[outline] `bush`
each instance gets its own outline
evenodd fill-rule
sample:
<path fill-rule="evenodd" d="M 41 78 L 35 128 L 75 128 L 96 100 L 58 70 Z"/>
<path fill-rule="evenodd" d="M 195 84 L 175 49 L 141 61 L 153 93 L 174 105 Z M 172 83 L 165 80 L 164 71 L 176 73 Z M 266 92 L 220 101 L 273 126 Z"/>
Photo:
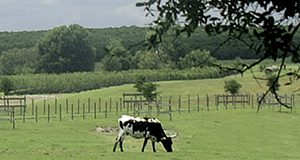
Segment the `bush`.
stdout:
<path fill-rule="evenodd" d="M 241 87 L 242 87 L 241 84 L 240 84 L 235 80 L 228 80 L 226 81 L 225 82 L 225 87 L 224 85 L 225 92 L 228 92 L 233 95 L 238 93 Z"/>
<path fill-rule="evenodd" d="M 0 86 L 1 87 L 1 91 L 5 92 L 4 93 L 4 95 L 8 95 L 10 91 L 12 91 L 14 87 L 13 82 L 9 79 L 5 77 L 3 78 L 2 78 Z"/>
<path fill-rule="evenodd" d="M 138 80 L 134 86 L 134 88 L 136 88 L 138 92 L 140 92 L 147 100 L 149 102 L 153 101 L 157 95 L 157 89 L 159 85 L 152 82 L 143 82 L 144 78 L 142 79 L 138 79 Z"/>

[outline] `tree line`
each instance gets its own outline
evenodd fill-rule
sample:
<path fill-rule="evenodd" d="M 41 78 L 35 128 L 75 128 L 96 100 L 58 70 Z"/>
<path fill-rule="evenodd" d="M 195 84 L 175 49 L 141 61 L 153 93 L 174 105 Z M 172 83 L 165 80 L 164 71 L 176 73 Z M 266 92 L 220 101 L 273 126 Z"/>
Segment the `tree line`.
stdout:
<path fill-rule="evenodd" d="M 189 37 L 183 34 L 176 37 L 171 32 L 162 38 L 165 40 L 159 44 L 156 49 L 149 49 L 148 45 L 154 33 L 148 28 L 134 26 L 128 27 L 97 29 L 88 29 L 78 25 L 71 25 L 57 27 L 51 30 L 45 31 L 19 32 L 0 32 L 0 75 L 9 75 L 33 73 L 60 73 L 84 71 L 117 71 L 137 69 L 159 69 L 163 68 L 182 69 L 197 67 L 209 66 L 219 60 L 233 59 L 239 57 L 243 59 L 255 59 L 261 56 L 248 49 L 247 46 L 236 40 L 232 40 L 223 45 L 222 44 L 226 39 L 226 35 L 222 34 L 217 36 L 208 36 L 202 27 L 198 29 Z M 296 39 L 300 38 L 298 33 Z"/>
<path fill-rule="evenodd" d="M 231 59 L 238 57 L 245 59 L 251 59 L 259 57 L 241 43 L 237 41 L 232 41 L 226 46 L 221 45 L 225 39 L 225 35 L 213 37 L 207 35 L 203 28 L 199 28 L 193 35 L 189 37 L 183 34 L 176 37 L 171 33 L 165 36 L 163 42 L 159 44 L 157 48 L 153 49 L 148 48 L 148 43 L 151 39 L 153 33 L 149 28 L 132 26 L 128 27 L 97 29 L 88 29 L 76 24 L 74 25 L 57 27 L 51 30 L 45 31 L 17 32 L 0 32 L 0 75 L 10 75 L 34 73 L 60 73 L 90 71 L 119 71 L 137 69 L 160 69 L 164 68 L 179 69 L 185 69 L 195 67 L 200 67 L 209 66 L 218 60 Z"/>

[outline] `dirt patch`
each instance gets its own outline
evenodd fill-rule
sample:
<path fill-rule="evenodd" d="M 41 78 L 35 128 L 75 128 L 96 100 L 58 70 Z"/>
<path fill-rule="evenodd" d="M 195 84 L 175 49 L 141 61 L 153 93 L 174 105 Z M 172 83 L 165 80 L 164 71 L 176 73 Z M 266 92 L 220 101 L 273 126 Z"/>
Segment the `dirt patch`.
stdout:
<path fill-rule="evenodd" d="M 117 127 L 105 126 L 107 127 L 100 126 L 96 126 L 94 130 L 94 131 L 98 133 L 111 134 L 116 134 L 117 133 L 119 129 Z"/>
<path fill-rule="evenodd" d="M 105 134 L 117 134 L 119 130 L 118 127 L 106 126 L 105 127 L 101 126 L 96 126 L 94 130 L 92 130 L 98 133 Z M 167 130 L 164 130 L 167 136 L 169 136 L 173 135 L 178 134 L 178 132 L 173 130 L 165 129 Z"/>
<path fill-rule="evenodd" d="M 31 99 L 37 100 L 52 99 L 58 98 L 62 96 L 61 94 L 44 94 L 46 95 L 41 94 L 39 95 L 26 95 L 26 98 L 29 100 L 33 100 Z"/>

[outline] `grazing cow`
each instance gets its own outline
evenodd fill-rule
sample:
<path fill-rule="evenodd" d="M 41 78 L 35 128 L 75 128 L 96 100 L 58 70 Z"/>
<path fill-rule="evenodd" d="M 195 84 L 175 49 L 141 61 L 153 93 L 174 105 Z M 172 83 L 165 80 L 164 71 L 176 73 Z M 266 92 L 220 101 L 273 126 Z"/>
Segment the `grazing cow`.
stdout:
<path fill-rule="evenodd" d="M 113 151 L 115 152 L 118 142 L 120 145 L 120 149 L 122 153 L 123 151 L 123 142 L 125 138 L 126 135 L 129 135 L 133 137 L 138 139 L 140 138 L 144 138 L 144 142 L 142 148 L 142 152 L 144 152 L 145 147 L 149 138 L 152 142 L 153 152 L 156 152 L 155 146 L 155 142 L 161 142 L 167 152 L 172 152 L 172 138 L 176 136 L 178 134 L 172 135 L 174 136 L 167 137 L 162 127 L 162 126 L 161 122 L 157 119 L 152 117 L 139 118 L 141 117 L 134 117 L 123 115 L 122 117 L 118 119 L 119 125 L 119 133 L 114 146 Z"/>
<path fill-rule="evenodd" d="M 276 66 L 274 65 L 270 66 L 265 68 L 265 73 L 268 74 L 275 72 L 276 72 L 280 69 Z"/>

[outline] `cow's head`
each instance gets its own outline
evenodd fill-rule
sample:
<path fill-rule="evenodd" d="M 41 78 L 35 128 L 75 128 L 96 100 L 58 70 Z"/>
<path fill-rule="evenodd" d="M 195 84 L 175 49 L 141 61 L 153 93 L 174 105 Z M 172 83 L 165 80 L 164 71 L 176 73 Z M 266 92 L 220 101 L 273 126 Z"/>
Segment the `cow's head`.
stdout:
<path fill-rule="evenodd" d="M 170 137 L 165 137 L 161 139 L 161 141 L 164 147 L 167 152 L 172 152 L 173 151 L 172 148 L 172 143 L 173 145 L 172 138 Z"/>
<path fill-rule="evenodd" d="M 172 143 L 173 145 L 172 139 L 176 137 L 177 137 L 178 133 L 176 133 L 167 137 L 163 137 L 161 140 L 162 143 L 164 147 L 167 152 L 172 152 L 173 151 L 172 148 Z"/>

